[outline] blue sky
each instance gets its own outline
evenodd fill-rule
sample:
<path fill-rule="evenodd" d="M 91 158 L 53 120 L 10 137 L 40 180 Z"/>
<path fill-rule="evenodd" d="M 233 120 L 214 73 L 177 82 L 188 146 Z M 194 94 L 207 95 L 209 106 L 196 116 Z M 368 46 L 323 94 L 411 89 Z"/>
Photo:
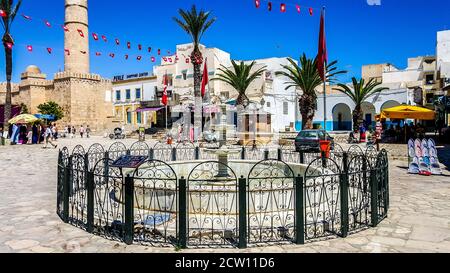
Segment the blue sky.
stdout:
<path fill-rule="evenodd" d="M 393 63 L 400 68 L 404 68 L 408 57 L 435 54 L 437 31 L 450 29 L 450 21 L 446 13 L 450 8 L 450 1 L 434 0 L 381 0 L 381 6 L 369 6 L 366 0 L 275 0 L 273 12 L 266 11 L 267 0 L 262 0 L 261 9 L 255 9 L 254 0 L 179 0 L 151 1 L 136 0 L 120 1 L 90 1 L 89 2 L 90 16 L 90 31 L 106 35 L 109 39 L 108 43 L 94 41 L 90 37 L 91 49 L 91 72 L 100 74 L 105 77 L 152 70 L 152 64 L 149 60 L 150 54 L 142 52 L 144 60 L 138 63 L 134 58 L 141 53 L 136 49 L 129 51 L 123 47 L 117 48 L 111 40 L 117 36 L 123 42 L 129 40 L 136 46 L 140 42 L 145 48 L 148 46 L 174 51 L 177 44 L 190 42 L 189 38 L 175 23 L 171 18 L 177 15 L 178 8 L 188 8 L 194 3 L 200 8 L 212 10 L 218 21 L 204 36 L 202 43 L 208 46 L 220 48 L 230 53 L 233 59 L 251 59 L 289 56 L 297 59 L 303 52 L 312 57 L 317 53 L 319 22 L 319 8 L 325 5 L 327 9 L 327 40 L 330 59 L 338 59 L 340 68 L 349 70 L 349 74 L 340 80 L 347 81 L 353 76 L 360 76 L 360 65 L 387 62 Z M 18 81 L 21 73 L 30 64 L 38 65 L 51 79 L 56 71 L 63 69 L 63 31 L 59 25 L 64 22 L 64 0 L 23 0 L 21 12 L 35 18 L 29 22 L 18 16 L 13 26 L 13 32 L 16 42 L 14 54 L 14 81 Z M 0 56 L 0 81 L 5 81 L 3 52 Z M 280 2 L 287 3 L 287 13 L 279 13 Z M 316 8 L 314 17 L 310 17 L 306 9 L 311 6 Z M 295 7 L 296 2 L 303 7 L 302 14 L 297 14 Z M 47 28 L 43 22 L 44 18 L 52 23 L 52 28 Z M 26 49 L 26 45 L 33 45 L 34 51 L 30 54 Z M 49 55 L 46 51 L 46 47 L 52 47 L 55 54 Z M 103 52 L 103 57 L 95 57 L 95 51 Z M 107 55 L 114 52 L 117 58 L 111 59 Z M 125 61 L 123 56 L 130 53 L 130 60 Z"/>

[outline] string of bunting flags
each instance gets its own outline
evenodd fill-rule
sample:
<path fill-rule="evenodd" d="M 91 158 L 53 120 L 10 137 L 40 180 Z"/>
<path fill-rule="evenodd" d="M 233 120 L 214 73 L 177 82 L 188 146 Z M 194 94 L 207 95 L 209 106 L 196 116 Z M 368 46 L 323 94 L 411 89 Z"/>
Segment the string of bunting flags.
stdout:
<path fill-rule="evenodd" d="M 159 57 L 166 62 L 172 63 L 178 61 L 179 57 L 176 55 L 172 54 L 170 50 L 167 50 L 167 57 L 163 56 L 163 49 L 150 46 L 144 47 L 143 43 L 133 43 L 129 40 L 121 39 L 118 36 L 110 41 L 107 37 L 113 37 L 113 35 L 100 34 L 96 32 L 85 33 L 82 29 L 71 29 L 64 24 L 60 24 L 61 29 L 66 32 L 75 31 L 78 33 L 81 38 L 87 38 L 91 37 L 95 41 L 102 41 L 106 43 L 113 41 L 116 47 L 120 48 L 121 46 L 125 45 L 127 50 L 132 50 L 137 49 L 140 53 L 136 56 L 136 60 L 140 61 L 145 58 L 144 53 L 155 53 L 149 57 L 149 60 L 154 63 L 157 59 Z M 46 28 L 57 29 L 59 26 L 50 22 L 50 21 L 44 18 L 39 18 L 25 14 L 21 14 L 21 17 L 28 22 L 37 22 L 41 21 Z M 35 46 L 27 44 L 29 45 L 25 45 L 27 52 L 34 52 L 35 48 L 43 49 L 41 47 Z M 49 55 L 54 53 L 54 49 L 50 47 L 43 48 L 45 49 Z M 116 53 L 107 53 L 106 55 L 111 58 L 115 58 L 119 55 Z M 0 17 L 7 17 L 6 11 L 0 10 Z M 64 53 L 68 55 L 73 54 L 70 49 L 65 48 Z M 125 60 L 129 60 L 132 54 L 123 54 Z M 95 52 L 95 56 L 100 56 L 105 55 L 101 52 Z M 13 43 L 6 43 L 7 46 L 12 49 L 14 45 Z M 186 56 L 186 63 L 190 63 L 190 56 Z M 81 54 L 87 54 L 87 51 L 80 51 Z M 124 43 L 121 41 L 127 41 Z"/>
<path fill-rule="evenodd" d="M 279 10 L 281 13 L 285 13 L 288 11 L 288 7 L 292 7 L 294 11 L 295 11 L 299 14 L 300 14 L 306 9 L 310 16 L 313 16 L 315 12 L 316 8 L 310 7 L 306 7 L 302 6 L 299 4 L 288 4 L 284 2 L 281 2 L 269 0 L 253 0 L 255 7 L 258 9 L 262 8 L 263 4 L 263 2 L 265 6 L 269 12 L 273 11 L 276 7 L 277 5 L 279 6 Z"/>

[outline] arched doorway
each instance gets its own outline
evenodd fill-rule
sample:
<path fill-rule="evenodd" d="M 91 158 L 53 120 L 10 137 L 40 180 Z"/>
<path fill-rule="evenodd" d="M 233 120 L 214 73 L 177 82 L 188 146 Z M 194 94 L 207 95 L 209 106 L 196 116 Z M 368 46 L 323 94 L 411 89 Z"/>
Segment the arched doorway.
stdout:
<path fill-rule="evenodd" d="M 341 103 L 336 105 L 333 109 L 333 130 L 336 131 L 351 131 L 352 129 L 352 114 L 351 110 L 349 106 L 343 103 Z"/>
<path fill-rule="evenodd" d="M 376 114 L 376 110 L 375 106 L 371 103 L 367 102 L 362 103 L 363 118 L 365 126 L 372 127 L 372 129 L 374 129 L 376 125 L 376 121 L 375 118 Z"/>

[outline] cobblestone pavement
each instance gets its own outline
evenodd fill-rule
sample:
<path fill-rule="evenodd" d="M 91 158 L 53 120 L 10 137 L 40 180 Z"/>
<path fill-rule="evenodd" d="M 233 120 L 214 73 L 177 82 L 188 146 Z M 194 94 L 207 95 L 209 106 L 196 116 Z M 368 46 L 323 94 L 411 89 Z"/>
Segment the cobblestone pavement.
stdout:
<path fill-rule="evenodd" d="M 136 245 L 129 246 L 94 236 L 62 222 L 56 214 L 56 189 L 57 149 L 44 149 L 40 146 L 0 146 L 0 252 L 30 252 L 45 253 L 78 252 L 88 253 L 103 252 L 174 252 L 175 248 L 155 248 Z M 242 250 L 232 249 L 190 249 L 185 252 L 249 252 L 253 253 L 264 252 L 450 252 L 450 172 L 446 171 L 444 176 L 427 178 L 407 175 L 405 161 L 395 160 L 391 162 L 391 207 L 388 219 L 384 220 L 377 228 L 367 230 L 344 239 L 340 238 L 298 246 L 294 245 L 272 246 Z M 60 147 L 66 145 L 73 147 L 77 144 L 88 146 L 96 141 L 106 144 L 112 142 L 99 138 L 87 140 L 60 140 Z M 449 159 L 450 147 L 440 149 L 440 155 Z M 125 140 L 130 143 L 135 141 Z"/>

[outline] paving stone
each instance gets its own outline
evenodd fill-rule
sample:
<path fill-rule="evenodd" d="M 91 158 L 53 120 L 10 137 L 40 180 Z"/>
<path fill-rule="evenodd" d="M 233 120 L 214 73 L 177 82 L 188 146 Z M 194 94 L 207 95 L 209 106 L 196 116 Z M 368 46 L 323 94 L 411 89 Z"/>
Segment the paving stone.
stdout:
<path fill-rule="evenodd" d="M 38 245 L 39 245 L 39 243 L 38 241 L 28 240 L 11 240 L 13 241 L 8 241 L 4 243 L 14 250 L 21 250 L 34 247 Z"/>

